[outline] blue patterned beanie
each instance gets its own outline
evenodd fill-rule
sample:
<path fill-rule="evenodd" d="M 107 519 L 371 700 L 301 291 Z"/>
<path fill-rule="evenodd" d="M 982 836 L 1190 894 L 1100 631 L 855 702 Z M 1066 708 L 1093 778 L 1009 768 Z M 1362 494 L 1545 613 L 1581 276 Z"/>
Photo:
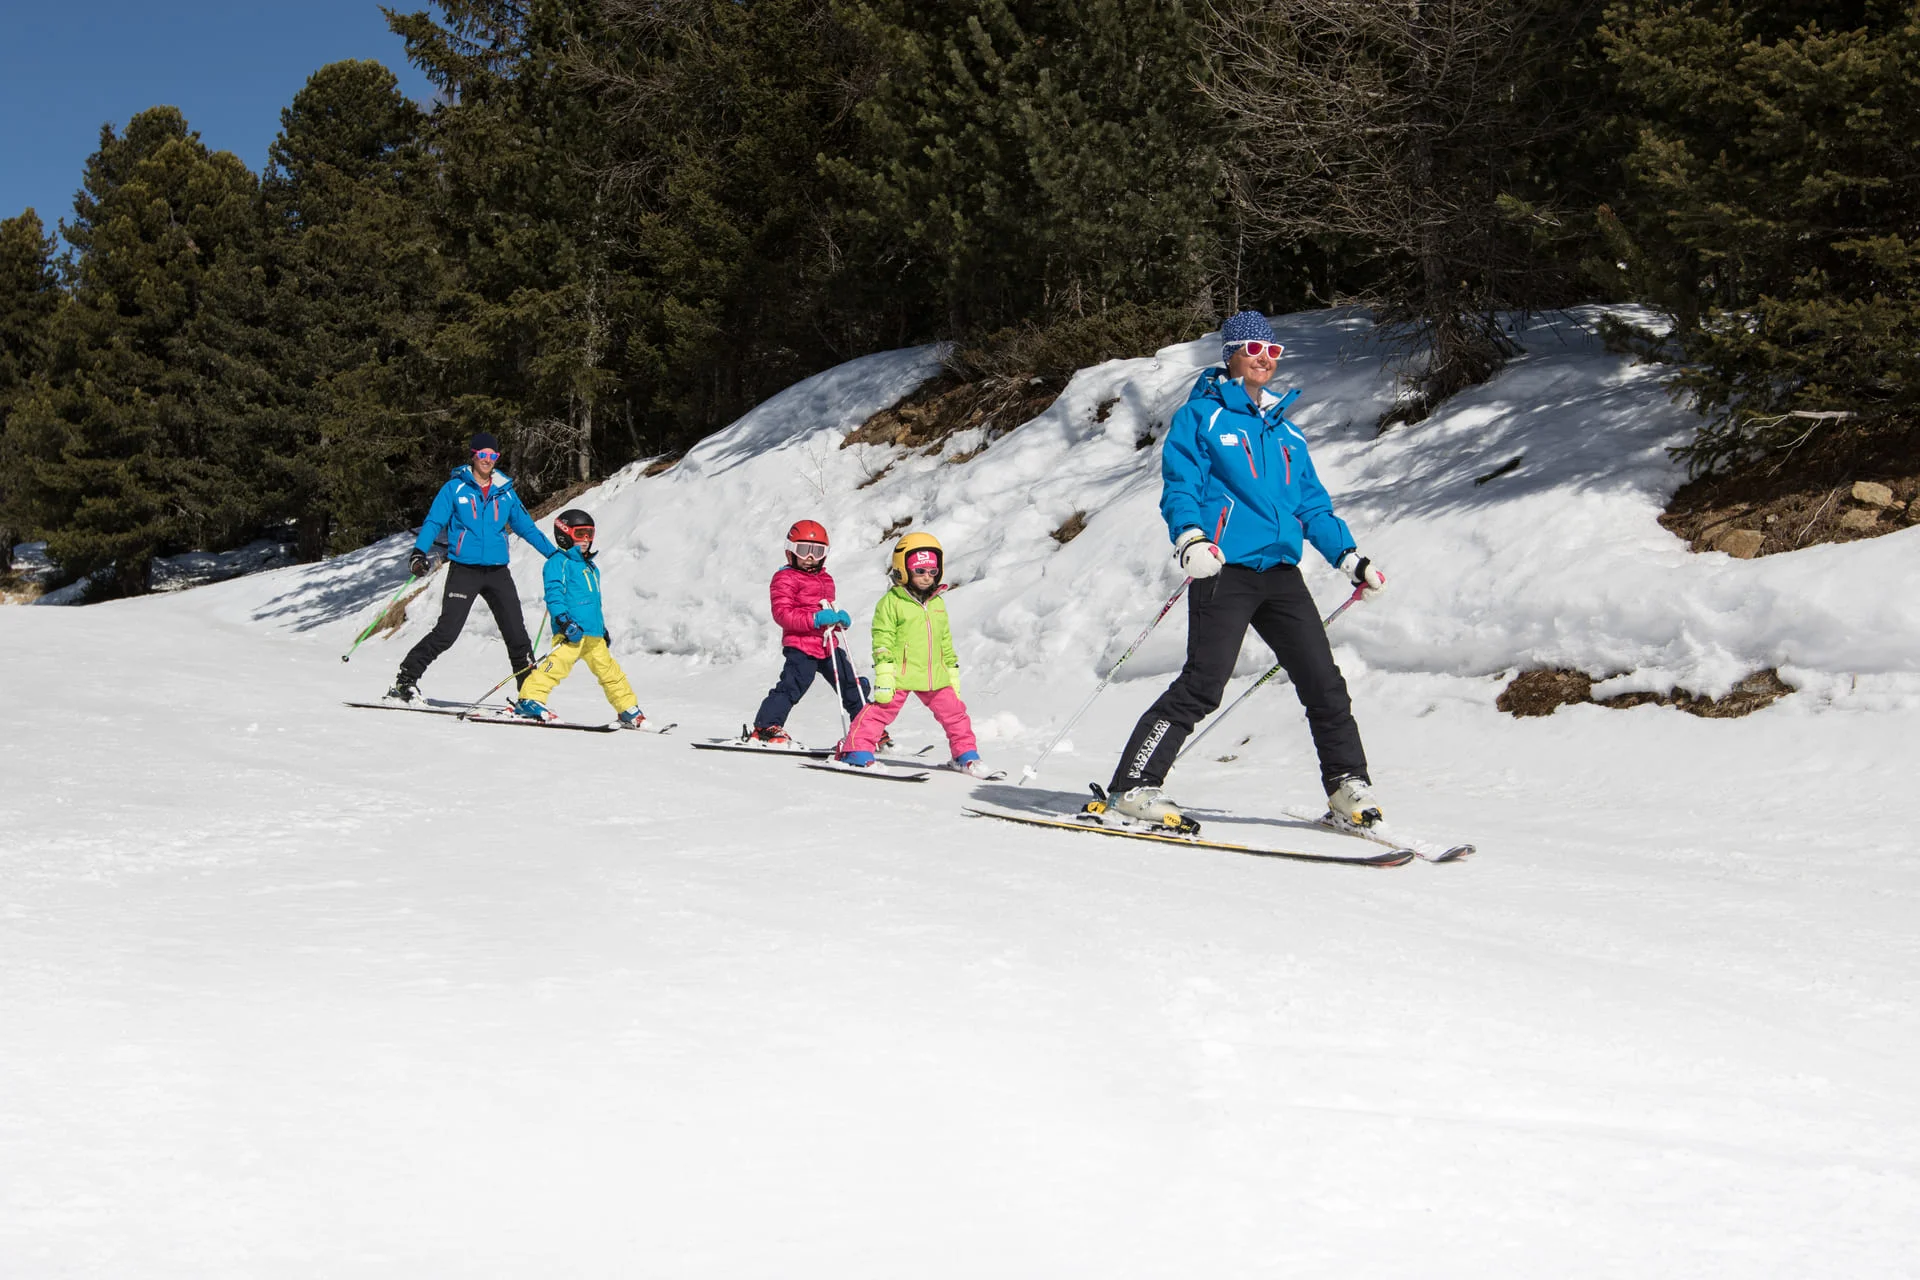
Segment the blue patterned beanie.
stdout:
<path fill-rule="evenodd" d="M 1266 317 L 1258 310 L 1243 310 L 1229 317 L 1223 326 L 1222 333 L 1223 341 L 1222 358 L 1223 364 L 1229 359 L 1235 346 L 1253 340 L 1272 342 L 1277 340 L 1274 332 Z"/>

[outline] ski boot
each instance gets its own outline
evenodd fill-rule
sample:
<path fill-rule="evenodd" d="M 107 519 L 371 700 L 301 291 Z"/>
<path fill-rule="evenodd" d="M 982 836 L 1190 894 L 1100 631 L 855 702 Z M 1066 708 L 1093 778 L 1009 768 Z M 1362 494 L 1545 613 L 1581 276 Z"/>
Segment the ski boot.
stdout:
<path fill-rule="evenodd" d="M 1383 821 L 1382 810 L 1370 790 L 1370 785 L 1365 778 L 1355 775 L 1338 779 L 1328 797 L 1329 815 L 1337 821 L 1355 827 L 1370 828 Z"/>
<path fill-rule="evenodd" d="M 792 740 L 781 725 L 754 726 L 744 737 L 768 746 L 785 748 L 792 745 Z"/>
<path fill-rule="evenodd" d="M 1185 834 L 1197 834 L 1200 824 L 1183 816 L 1176 803 L 1165 797 L 1161 788 L 1156 786 L 1139 786 L 1122 792 L 1106 794 L 1104 806 L 1096 808 L 1098 801 L 1088 805 L 1086 811 L 1091 813 L 1110 812 L 1141 826 Z"/>
<path fill-rule="evenodd" d="M 417 684 L 413 678 L 401 672 L 385 696 L 386 700 L 406 704 L 413 703 L 418 696 Z"/>
<path fill-rule="evenodd" d="M 545 721 L 553 717 L 542 704 L 534 700 L 522 698 L 515 701 L 512 705 L 513 713 L 519 717 L 536 721 Z"/>
<path fill-rule="evenodd" d="M 881 752 L 890 751 L 895 747 L 895 743 L 888 732 L 884 730 L 876 746 L 876 751 Z"/>
<path fill-rule="evenodd" d="M 621 727 L 631 729 L 641 729 L 645 723 L 646 718 L 640 707 L 636 706 L 618 714 L 618 719 Z"/>
<path fill-rule="evenodd" d="M 987 779 L 992 776 L 992 772 L 981 759 L 977 751 L 968 751 L 960 756 L 953 758 L 948 766 L 952 769 L 977 779 Z"/>
<path fill-rule="evenodd" d="M 838 754 L 836 758 L 842 763 L 862 768 L 871 768 L 875 762 L 874 753 L 866 751 L 846 751 Z"/>

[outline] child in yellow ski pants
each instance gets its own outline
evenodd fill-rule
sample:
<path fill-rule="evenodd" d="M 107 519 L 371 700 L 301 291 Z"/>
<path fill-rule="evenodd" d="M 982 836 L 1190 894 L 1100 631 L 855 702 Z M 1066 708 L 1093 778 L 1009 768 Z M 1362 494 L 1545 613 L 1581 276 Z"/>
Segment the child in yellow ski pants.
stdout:
<path fill-rule="evenodd" d="M 638 701 L 621 667 L 611 653 L 603 637 L 586 635 L 577 643 L 559 641 L 545 658 L 537 664 L 520 690 L 520 699 L 544 704 L 554 688 L 571 672 L 576 663 L 583 660 L 589 670 L 598 680 L 608 700 L 617 711 L 625 711 L 638 706 Z"/>
<path fill-rule="evenodd" d="M 542 721 L 554 719 L 544 702 L 579 660 L 584 660 L 618 713 L 621 727 L 640 729 L 644 721 L 636 696 L 620 666 L 610 652 L 602 607 L 599 569 L 594 565 L 592 516 L 572 508 L 555 518 L 554 533 L 557 549 L 542 568 L 545 594 L 555 636 L 554 647 L 522 684 L 514 710 L 518 716 Z"/>

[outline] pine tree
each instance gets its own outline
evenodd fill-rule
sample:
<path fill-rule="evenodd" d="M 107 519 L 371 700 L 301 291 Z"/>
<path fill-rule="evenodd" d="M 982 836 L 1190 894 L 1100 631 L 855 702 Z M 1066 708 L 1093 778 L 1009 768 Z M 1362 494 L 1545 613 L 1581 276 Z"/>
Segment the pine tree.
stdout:
<path fill-rule="evenodd" d="M 434 307 L 446 285 L 446 272 L 428 212 L 434 168 L 420 137 L 425 121 L 387 68 L 371 61 L 347 61 L 317 70 L 284 111 L 260 191 L 266 230 L 260 255 L 267 285 L 265 329 L 273 338 L 257 357 L 271 374 L 270 395 L 252 407 L 254 435 L 267 446 L 267 467 L 296 526 L 301 558 L 314 559 L 329 547 L 350 547 L 405 525 L 440 480 L 446 430 L 434 403 Z"/>
<path fill-rule="evenodd" d="M 47 364 L 14 403 L 7 422 L 13 505 L 48 537 L 50 554 L 69 572 L 86 573 L 115 564 L 118 589 L 134 595 L 147 589 L 149 563 L 156 554 L 195 546 L 219 549 L 256 530 L 262 513 L 250 480 L 260 469 L 246 439 L 221 429 L 206 410 L 221 361 L 197 329 L 215 270 L 253 244 L 253 177 L 231 153 L 209 153 L 177 109 L 159 106 L 133 116 L 123 135 L 103 126 L 100 149 L 90 158 L 66 235 L 74 251 L 71 301 L 56 314 Z"/>
<path fill-rule="evenodd" d="M 905 345 L 928 337 L 926 293 L 906 283 L 888 253 L 899 241 L 843 218 L 821 158 L 857 147 L 859 130 L 852 113 L 873 73 L 874 56 L 827 0 L 680 0 L 609 0 L 603 37 L 580 48 L 571 68 L 598 105 L 609 147 L 598 157 L 625 231 L 616 266 L 634 290 L 626 383 L 650 438 L 685 445 L 801 376 L 878 347 Z"/>
<path fill-rule="evenodd" d="M 1183 0 L 1091 0 L 1074 6 L 987 0 L 966 4 L 870 0 L 854 10 L 869 41 L 889 54 L 885 75 L 860 112 L 868 134 L 867 154 L 833 166 L 871 222 L 904 228 L 905 255 L 926 264 L 947 310 L 946 327 L 957 334 L 1092 312 L 1120 302 L 1198 301 L 1221 270 L 1222 171 L 1212 117 L 1194 87 L 1204 68 L 1197 29 Z"/>
<path fill-rule="evenodd" d="M 1551 181 L 1552 156 L 1594 123 L 1588 105 L 1565 92 L 1570 54 L 1579 48 L 1592 6 L 1580 0 L 1275 0 L 1216 10 L 1213 35 L 1218 71 L 1207 90 L 1233 126 L 1236 195 L 1255 228 L 1285 244 L 1319 241 L 1370 254 L 1372 269 L 1355 272 L 1353 294 L 1373 307 L 1377 320 L 1406 334 L 1421 364 L 1406 399 L 1381 422 L 1419 421 L 1443 398 L 1490 375 L 1512 351 L 1500 313 L 1564 299 L 1564 277 L 1578 259 L 1560 240 L 1569 219 Z"/>
<path fill-rule="evenodd" d="M 1841 5 L 1794 2 L 1752 8 L 1702 0 L 1691 3 L 1619 3 L 1608 12 L 1607 50 L 1638 116 L 1639 144 L 1629 161 L 1638 209 L 1618 222 L 1617 239 L 1637 256 L 1644 274 L 1664 279 L 1686 354 L 1696 367 L 1678 381 L 1709 419 L 1687 454 L 1697 472 L 1789 447 L 1836 463 L 1880 437 L 1908 435 L 1920 427 L 1920 151 L 1920 29 L 1910 4 L 1871 0 Z"/>
<path fill-rule="evenodd" d="M 46 234 L 37 213 L 31 207 L 18 217 L 0 220 L 0 575 L 10 571 L 12 548 L 24 526 L 10 509 L 9 492 L 18 468 L 8 447 L 7 421 L 12 403 L 34 377 L 43 371 L 50 341 L 52 320 L 62 300 L 59 278 L 53 264 L 54 240 Z"/>
<path fill-rule="evenodd" d="M 625 342 L 631 299 L 611 260 L 619 229 L 607 177 L 605 122 L 569 75 L 567 62 L 580 45 L 600 39 L 599 6 L 588 0 L 436 0 L 439 18 L 424 12 L 389 17 L 413 61 L 442 92 L 430 122 L 430 143 L 441 163 L 436 211 L 441 239 L 457 270 L 451 294 L 443 299 L 434 355 L 444 363 L 449 436 L 483 428 L 502 436 L 524 481 L 556 483 L 587 479 L 595 467 L 594 442 L 619 379 L 608 360 Z"/>

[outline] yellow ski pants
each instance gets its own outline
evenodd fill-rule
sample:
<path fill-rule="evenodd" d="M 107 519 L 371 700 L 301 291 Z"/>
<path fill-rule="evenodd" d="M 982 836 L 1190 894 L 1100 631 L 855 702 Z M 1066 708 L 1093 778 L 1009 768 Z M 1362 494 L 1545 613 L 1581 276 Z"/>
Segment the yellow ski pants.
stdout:
<path fill-rule="evenodd" d="M 544 704 L 553 690 L 570 672 L 577 661 L 584 660 L 588 668 L 596 677 L 609 701 L 618 713 L 637 707 L 638 701 L 622 669 L 612 655 L 604 639 L 597 636 L 586 636 L 577 644 L 559 642 L 534 669 L 520 689 L 519 697 Z"/>

